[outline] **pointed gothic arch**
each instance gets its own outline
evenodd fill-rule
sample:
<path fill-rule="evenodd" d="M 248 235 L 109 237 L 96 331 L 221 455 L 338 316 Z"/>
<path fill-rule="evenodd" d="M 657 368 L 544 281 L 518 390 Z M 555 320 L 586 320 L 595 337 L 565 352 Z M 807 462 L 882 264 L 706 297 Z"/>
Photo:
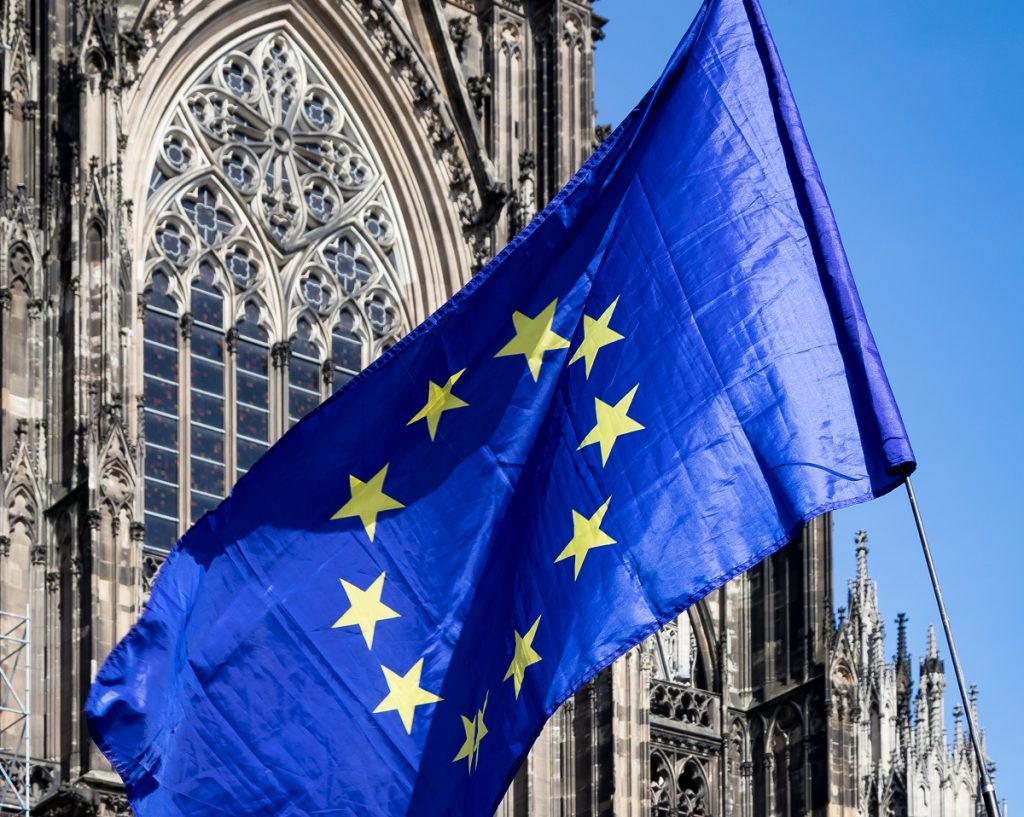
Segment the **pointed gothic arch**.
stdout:
<path fill-rule="evenodd" d="M 138 378 L 143 386 L 143 490 L 147 546 L 163 552 L 202 513 L 211 509 L 275 438 L 410 329 L 417 309 L 409 299 L 416 280 L 415 252 L 387 165 L 337 79 L 293 24 L 265 23 L 221 44 L 176 90 L 155 131 L 136 261 L 140 276 L 143 345 Z"/>
<path fill-rule="evenodd" d="M 186 0 L 173 18 L 154 24 L 148 11 L 140 11 L 138 24 L 147 36 L 147 48 L 132 69 L 140 79 L 126 94 L 125 130 L 128 140 L 125 169 L 125 195 L 138 203 L 146 200 L 152 166 L 161 154 L 162 137 L 167 131 L 167 115 L 183 88 L 194 85 L 210 62 L 245 39 L 278 31 L 301 43 L 327 81 L 321 83 L 347 102 L 352 119 L 362 130 L 362 142 L 373 146 L 382 176 L 391 184 L 394 206 L 389 215 L 396 234 L 404 237 L 409 258 L 407 278 L 398 283 L 401 304 L 407 309 L 410 326 L 419 322 L 465 282 L 473 260 L 465 235 L 464 196 L 455 189 L 470 178 L 460 157 L 469 152 L 460 135 L 443 124 L 453 116 L 443 95 L 428 88 L 433 78 L 418 45 L 403 26 L 376 21 L 365 14 L 365 4 L 350 0 L 325 5 L 314 0 L 280 0 L 270 4 L 253 0 Z M 132 244 L 139 246 L 145 240 L 141 220 L 135 220 Z"/>

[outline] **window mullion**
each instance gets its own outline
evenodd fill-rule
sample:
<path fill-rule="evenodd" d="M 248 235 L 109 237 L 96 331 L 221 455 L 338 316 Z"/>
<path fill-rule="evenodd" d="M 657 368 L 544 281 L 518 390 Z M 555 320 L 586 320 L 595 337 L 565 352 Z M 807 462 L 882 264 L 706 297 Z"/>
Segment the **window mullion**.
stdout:
<path fill-rule="evenodd" d="M 332 393 L 332 386 L 334 375 L 334 369 L 329 354 L 326 359 L 321 363 L 320 392 L 320 402 L 323 403 Z"/>
<path fill-rule="evenodd" d="M 237 355 L 239 332 L 236 327 L 232 327 L 225 335 L 225 377 L 224 400 L 225 411 L 224 426 L 224 442 L 225 496 L 229 492 L 237 478 L 237 458 L 236 445 L 238 424 L 237 419 Z"/>
<path fill-rule="evenodd" d="M 271 438 L 272 443 L 281 437 L 287 428 L 289 412 L 288 393 L 288 372 L 291 353 L 290 344 L 286 341 L 281 341 L 273 345 L 271 354 L 272 360 L 273 383 L 272 387 L 274 394 L 271 412 L 272 431 Z"/>
<path fill-rule="evenodd" d="M 180 319 L 180 337 L 179 370 L 181 374 L 181 383 L 179 393 L 179 456 L 178 460 L 179 474 L 178 514 L 179 528 L 178 535 L 182 536 L 190 525 L 191 511 L 190 507 L 191 489 L 191 417 L 192 411 L 191 390 L 191 338 L 193 322 L 192 313 L 185 312 Z"/>

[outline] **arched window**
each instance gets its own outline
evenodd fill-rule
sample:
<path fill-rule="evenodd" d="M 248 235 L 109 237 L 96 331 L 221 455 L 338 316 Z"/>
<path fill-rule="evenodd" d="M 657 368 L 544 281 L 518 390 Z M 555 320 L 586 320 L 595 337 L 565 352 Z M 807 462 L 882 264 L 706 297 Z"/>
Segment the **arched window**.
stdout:
<path fill-rule="evenodd" d="M 709 791 L 704 770 L 696 759 L 668 749 L 657 749 L 651 752 L 651 812 L 654 817 L 709 817 Z"/>
<path fill-rule="evenodd" d="M 848 666 L 844 662 L 837 665 L 832 671 L 832 703 L 829 725 L 831 748 L 830 754 L 832 767 L 830 801 L 842 807 L 853 809 L 858 806 L 857 737 L 859 728 L 858 719 L 853 710 L 856 705 L 855 692 L 855 680 Z"/>
<path fill-rule="evenodd" d="M 192 282 L 191 291 L 192 322 L 189 346 L 190 394 L 190 496 L 189 501 L 190 521 L 194 522 L 207 511 L 214 509 L 225 494 L 225 385 L 226 378 L 224 316 L 224 298 L 217 286 L 214 265 L 208 260 L 200 263 L 198 277 Z"/>
<path fill-rule="evenodd" d="M 411 324 L 399 294 L 411 277 L 409 254 L 388 180 L 370 140 L 332 79 L 307 48 L 290 33 L 275 31 L 251 37 L 222 52 L 197 74 L 166 115 L 152 169 L 146 209 L 143 347 L 146 547 L 152 552 L 166 552 L 186 528 L 217 503 L 280 435 L 404 334 Z"/>
<path fill-rule="evenodd" d="M 165 548 L 177 538 L 179 527 L 179 385 L 180 379 L 178 306 L 168 292 L 169 280 L 165 271 L 159 268 L 152 274 L 152 284 L 146 295 L 146 306 L 144 320 L 144 350 L 145 460 L 144 479 L 146 544 Z"/>
<path fill-rule="evenodd" d="M 738 817 L 749 817 L 749 779 L 751 772 L 751 766 L 747 752 L 747 736 L 742 721 L 736 718 L 731 725 L 728 742 L 728 784 L 727 801 L 729 805 L 727 812 Z"/>
<path fill-rule="evenodd" d="M 238 477 L 244 474 L 269 447 L 270 431 L 270 356 L 267 331 L 259 324 L 259 310 L 254 304 L 248 304 L 237 326 L 236 359 L 235 371 L 236 419 L 236 472 Z"/>
<path fill-rule="evenodd" d="M 334 391 L 338 389 L 350 380 L 353 375 L 359 371 L 363 345 L 354 315 L 348 310 L 342 310 L 332 332 L 332 361 L 334 369 L 333 380 Z"/>
<path fill-rule="evenodd" d="M 805 813 L 804 762 L 803 727 L 799 712 L 792 705 L 784 705 L 777 714 L 770 746 L 772 758 L 774 802 L 773 814 L 780 816 Z"/>
<path fill-rule="evenodd" d="M 89 225 L 86 234 L 87 262 L 90 268 L 95 271 L 99 269 L 102 263 L 104 253 L 102 228 L 98 224 L 94 223 Z"/>
<path fill-rule="evenodd" d="M 311 337 L 312 331 L 309 323 L 305 320 L 299 320 L 296 333 L 290 340 L 289 387 L 288 398 L 289 424 L 293 424 L 319 404 L 321 397 L 320 383 L 321 377 L 320 354 Z"/>

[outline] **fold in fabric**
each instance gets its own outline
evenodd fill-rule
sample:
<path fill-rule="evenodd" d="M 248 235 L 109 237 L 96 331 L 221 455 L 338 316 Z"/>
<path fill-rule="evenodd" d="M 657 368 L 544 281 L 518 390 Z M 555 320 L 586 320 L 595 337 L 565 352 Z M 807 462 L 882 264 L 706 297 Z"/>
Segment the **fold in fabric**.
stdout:
<path fill-rule="evenodd" d="M 783 545 L 813 516 L 886 493 L 914 468 L 913 454 L 877 352 L 787 83 L 756 0 L 709 0 L 652 91 L 535 221 L 475 279 L 409 336 L 289 432 L 240 481 L 230 497 L 188 531 L 165 563 L 142 618 L 103 665 L 86 704 L 91 733 L 123 779 L 139 817 L 178 815 L 471 815 L 491 813 L 549 714 L 581 684 L 690 604 Z"/>

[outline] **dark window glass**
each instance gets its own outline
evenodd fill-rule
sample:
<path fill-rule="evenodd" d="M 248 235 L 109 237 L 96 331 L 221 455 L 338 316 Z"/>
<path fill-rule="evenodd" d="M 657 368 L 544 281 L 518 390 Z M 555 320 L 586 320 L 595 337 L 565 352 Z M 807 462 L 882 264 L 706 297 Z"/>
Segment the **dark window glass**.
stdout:
<path fill-rule="evenodd" d="M 192 489 L 220 497 L 224 491 L 224 466 L 206 462 L 194 457 L 191 464 L 191 471 Z"/>
<path fill-rule="evenodd" d="M 176 451 L 178 444 L 178 422 L 176 418 L 165 417 L 154 412 L 147 412 L 145 419 L 145 436 L 147 445 L 152 444 L 171 449 Z"/>
<path fill-rule="evenodd" d="M 375 331 L 379 334 L 384 334 L 390 330 L 395 322 L 395 316 L 394 311 L 389 305 L 385 299 L 375 296 L 369 300 L 366 306 L 369 319 Z"/>
<path fill-rule="evenodd" d="M 176 485 L 178 480 L 177 454 L 172 452 L 157 448 L 147 444 L 145 455 L 145 476 L 159 479 Z"/>
<path fill-rule="evenodd" d="M 351 294 L 371 277 L 371 271 L 365 259 L 361 257 L 353 243 L 344 237 L 331 246 L 325 249 L 324 255 L 329 266 L 336 275 L 341 286 L 347 293 Z"/>
<path fill-rule="evenodd" d="M 178 345 L 179 323 L 176 318 L 151 310 L 147 310 L 145 315 L 144 332 L 145 339 L 153 341 L 175 349 Z"/>
<path fill-rule="evenodd" d="M 184 237 L 176 224 L 168 223 L 161 227 L 156 233 L 156 243 L 166 258 L 177 265 L 182 266 L 187 262 L 192 251 L 191 242 Z M 152 305 L 157 306 L 162 304 L 155 301 Z"/>
<path fill-rule="evenodd" d="M 246 305 L 244 318 L 239 322 L 238 327 L 240 334 L 244 337 L 259 341 L 266 345 L 267 339 L 267 333 L 259 324 L 259 310 L 254 304 L 250 303 Z"/>
<path fill-rule="evenodd" d="M 176 414 L 178 410 L 178 389 L 177 385 L 160 381 L 147 376 L 144 382 L 144 402 L 146 407 L 170 414 Z"/>
<path fill-rule="evenodd" d="M 250 374 L 240 369 L 237 374 L 237 398 L 238 402 L 260 407 L 266 407 L 268 396 L 268 380 L 264 377 Z"/>
<path fill-rule="evenodd" d="M 144 476 L 145 541 L 147 545 L 169 551 L 178 537 L 178 498 L 179 466 L 178 446 L 179 376 L 179 323 L 177 317 L 158 310 L 176 311 L 176 306 L 168 294 L 168 279 L 158 271 L 153 277 L 153 285 L 146 295 L 148 306 L 145 313 L 143 330 L 145 431 Z"/>
<path fill-rule="evenodd" d="M 150 374 L 177 383 L 178 381 L 178 352 L 177 348 L 168 347 L 152 342 L 147 339 L 144 348 L 144 366 L 146 374 Z"/>
<path fill-rule="evenodd" d="M 243 473 L 250 469 L 268 448 L 267 444 L 253 442 L 248 440 L 240 439 L 237 442 L 237 452 L 238 468 L 239 474 Z"/>
<path fill-rule="evenodd" d="M 152 195 L 162 184 L 165 179 L 166 178 L 162 172 L 158 170 L 154 170 L 152 174 L 148 191 L 149 195 Z"/>
<path fill-rule="evenodd" d="M 239 477 L 249 469 L 268 447 L 269 433 L 269 395 L 268 364 L 269 350 L 266 344 L 267 333 L 258 325 L 259 312 L 251 304 L 246 310 L 245 318 L 238 324 L 240 338 L 237 349 L 236 368 L 237 437 L 236 444 L 236 472 Z"/>
<path fill-rule="evenodd" d="M 289 391 L 289 409 L 292 421 L 294 422 L 317 407 L 319 403 L 319 394 L 293 388 Z"/>
<path fill-rule="evenodd" d="M 243 339 L 238 343 L 237 360 L 239 370 L 249 373 L 261 375 L 265 378 L 268 374 L 267 357 L 267 350 L 265 346 Z"/>
<path fill-rule="evenodd" d="M 232 229 L 232 222 L 228 210 L 218 207 L 216 196 L 213 191 L 206 187 L 201 187 L 190 196 L 183 199 L 182 204 L 186 212 L 195 225 L 201 237 L 209 244 L 216 244 L 222 235 L 226 235 Z"/>
<path fill-rule="evenodd" d="M 262 442 L 268 439 L 269 427 L 269 416 L 268 412 L 239 403 L 237 418 L 237 429 L 239 434 Z"/>
<path fill-rule="evenodd" d="M 362 343 L 353 330 L 354 322 L 351 316 L 347 313 L 343 312 L 339 321 L 332 334 L 332 361 L 335 368 L 335 388 L 339 387 L 338 380 L 345 382 L 351 378 L 344 377 L 338 378 L 339 373 L 351 375 L 356 373 L 362 368 Z"/>
<path fill-rule="evenodd" d="M 191 397 L 192 409 L 192 419 L 205 425 L 218 428 L 224 428 L 224 403 L 223 398 L 193 392 Z"/>
<path fill-rule="evenodd" d="M 165 551 L 172 548 L 178 537 L 178 521 L 161 518 L 146 512 L 145 517 L 145 544 L 149 547 Z"/>
<path fill-rule="evenodd" d="M 218 395 L 223 393 L 224 382 L 224 369 L 222 365 L 209 361 L 204 358 L 192 356 L 192 388 Z"/>
<path fill-rule="evenodd" d="M 296 336 L 291 339 L 291 357 L 289 363 L 289 414 L 292 424 L 316 407 L 320 401 L 320 382 L 321 374 L 318 351 L 311 340 L 311 329 L 305 321 L 299 321 Z"/>
<path fill-rule="evenodd" d="M 166 485 L 150 480 L 145 480 L 145 504 L 147 511 L 153 512 L 172 519 L 177 518 L 178 506 L 178 491 L 176 487 Z"/>
<path fill-rule="evenodd" d="M 218 328 L 222 327 L 223 298 L 218 294 L 205 292 L 194 286 L 192 292 L 192 316 L 195 322 L 209 325 Z"/>
<path fill-rule="evenodd" d="M 223 298 L 214 286 L 215 269 L 207 259 L 199 264 L 199 275 L 192 285 L 192 313 L 194 324 L 190 346 L 191 386 L 190 402 L 191 406 L 190 518 L 193 523 L 206 511 L 215 506 L 226 490 L 224 465 L 225 453 L 224 413 L 225 369 L 224 363 L 225 341 L 223 329 Z M 200 201 L 193 215 L 201 222 L 204 218 L 210 231 L 217 229 L 214 202 L 208 191 L 201 189 L 198 194 Z"/>
<path fill-rule="evenodd" d="M 220 498 L 215 496 L 208 496 L 194 492 L 191 495 L 190 507 L 191 517 L 195 522 L 206 512 L 214 510 L 220 503 Z"/>
<path fill-rule="evenodd" d="M 191 340 L 191 353 L 196 356 L 200 356 L 206 359 L 217 362 L 223 362 L 223 351 L 224 343 L 223 334 L 219 331 L 195 326 Z"/>
<path fill-rule="evenodd" d="M 354 375 L 343 370 L 336 369 L 335 371 L 332 385 L 333 391 L 337 391 L 354 377 Z"/>
<path fill-rule="evenodd" d="M 319 364 L 314 360 L 304 357 L 293 355 L 290 361 L 289 370 L 289 381 L 291 386 L 318 393 L 319 388 L 320 368 Z"/>
<path fill-rule="evenodd" d="M 193 422 L 191 430 L 191 452 L 193 456 L 198 457 L 218 463 L 222 463 L 224 458 L 224 432 L 217 430 L 207 429 Z"/>

